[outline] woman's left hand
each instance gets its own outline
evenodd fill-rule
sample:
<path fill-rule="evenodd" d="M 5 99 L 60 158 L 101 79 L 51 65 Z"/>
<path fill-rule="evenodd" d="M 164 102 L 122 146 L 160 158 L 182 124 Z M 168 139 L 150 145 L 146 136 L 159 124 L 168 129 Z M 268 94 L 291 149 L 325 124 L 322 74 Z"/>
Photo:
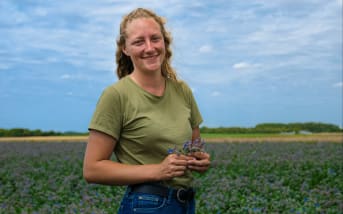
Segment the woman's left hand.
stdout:
<path fill-rule="evenodd" d="M 204 152 L 194 152 L 189 155 L 195 158 L 192 160 L 188 160 L 187 163 L 187 167 L 192 170 L 195 171 L 199 172 L 203 172 L 207 171 L 210 166 L 211 162 L 210 161 L 210 156 L 208 153 Z"/>

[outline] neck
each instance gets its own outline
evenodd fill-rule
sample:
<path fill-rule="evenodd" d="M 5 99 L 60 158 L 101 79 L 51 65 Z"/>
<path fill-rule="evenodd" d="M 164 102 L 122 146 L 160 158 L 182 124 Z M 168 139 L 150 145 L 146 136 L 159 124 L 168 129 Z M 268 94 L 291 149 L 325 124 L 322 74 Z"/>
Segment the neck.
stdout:
<path fill-rule="evenodd" d="M 137 84 L 145 90 L 148 91 L 148 92 L 158 96 L 162 96 L 164 92 L 165 86 L 165 79 L 162 75 L 161 72 L 157 72 L 152 74 L 146 74 L 141 72 L 137 72 L 133 71 L 130 75 L 131 79 Z"/>

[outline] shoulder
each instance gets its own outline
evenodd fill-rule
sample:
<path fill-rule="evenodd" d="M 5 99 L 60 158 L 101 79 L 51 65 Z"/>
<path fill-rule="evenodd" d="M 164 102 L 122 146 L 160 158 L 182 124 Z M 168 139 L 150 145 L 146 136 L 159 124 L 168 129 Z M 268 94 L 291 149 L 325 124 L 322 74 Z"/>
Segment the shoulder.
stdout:
<path fill-rule="evenodd" d="M 106 86 L 103 90 L 99 100 L 99 102 L 112 103 L 117 103 L 121 100 L 124 93 L 123 92 L 124 90 L 123 81 L 122 79 L 110 85 Z"/>
<path fill-rule="evenodd" d="M 181 80 L 168 80 L 170 84 L 171 85 L 176 89 L 180 91 L 185 94 L 191 94 L 192 92 L 191 88 L 188 85 L 185 81 Z"/>
<path fill-rule="evenodd" d="M 120 79 L 114 84 L 112 85 L 115 87 L 119 89 L 127 88 L 130 82 L 130 78 L 128 75 Z"/>
<path fill-rule="evenodd" d="M 172 90 L 171 94 L 172 93 L 173 93 L 178 96 L 185 100 L 186 103 L 191 104 L 192 104 L 194 99 L 193 98 L 193 93 L 191 89 L 185 81 L 181 80 L 168 80 L 170 83 Z"/>
<path fill-rule="evenodd" d="M 126 91 L 127 87 L 127 78 L 125 77 L 112 84 L 107 86 L 103 91 L 103 94 L 114 95 L 119 95 Z"/>

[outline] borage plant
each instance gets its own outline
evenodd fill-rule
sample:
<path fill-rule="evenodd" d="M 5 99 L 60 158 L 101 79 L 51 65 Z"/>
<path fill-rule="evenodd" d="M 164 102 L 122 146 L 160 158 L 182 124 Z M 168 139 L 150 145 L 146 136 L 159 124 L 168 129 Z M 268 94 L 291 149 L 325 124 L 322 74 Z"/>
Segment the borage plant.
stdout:
<path fill-rule="evenodd" d="M 180 154 L 187 155 L 196 152 L 203 152 L 205 151 L 204 146 L 205 146 L 205 142 L 203 139 L 199 138 L 196 138 L 198 139 L 186 141 L 184 144 L 182 149 L 178 149 L 176 146 L 173 148 L 169 148 L 168 150 L 168 154 Z"/>

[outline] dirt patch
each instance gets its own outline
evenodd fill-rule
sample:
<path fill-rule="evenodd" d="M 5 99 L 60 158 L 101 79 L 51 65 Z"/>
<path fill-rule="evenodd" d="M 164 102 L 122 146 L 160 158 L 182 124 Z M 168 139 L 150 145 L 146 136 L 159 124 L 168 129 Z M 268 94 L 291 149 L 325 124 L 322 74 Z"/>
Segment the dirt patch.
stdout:
<path fill-rule="evenodd" d="M 207 142 L 211 142 L 216 143 L 214 142 L 223 143 L 244 142 L 328 142 L 343 143 L 343 134 L 319 134 L 319 135 L 297 136 L 290 136 L 260 137 L 242 137 L 236 138 L 236 137 L 214 138 L 210 138 L 204 140 Z"/>
<path fill-rule="evenodd" d="M 343 133 L 337 133 L 335 134 L 317 134 L 302 136 L 285 136 L 279 135 L 281 136 L 251 137 L 234 137 L 212 138 L 205 138 L 205 142 L 219 143 L 248 142 L 332 142 L 343 143 Z M 0 142 L 87 142 L 89 136 L 35 136 L 33 137 L 0 137 Z"/>
<path fill-rule="evenodd" d="M 88 138 L 88 136 L 34 136 L 30 137 L 0 137 L 0 142 L 87 142 Z"/>

